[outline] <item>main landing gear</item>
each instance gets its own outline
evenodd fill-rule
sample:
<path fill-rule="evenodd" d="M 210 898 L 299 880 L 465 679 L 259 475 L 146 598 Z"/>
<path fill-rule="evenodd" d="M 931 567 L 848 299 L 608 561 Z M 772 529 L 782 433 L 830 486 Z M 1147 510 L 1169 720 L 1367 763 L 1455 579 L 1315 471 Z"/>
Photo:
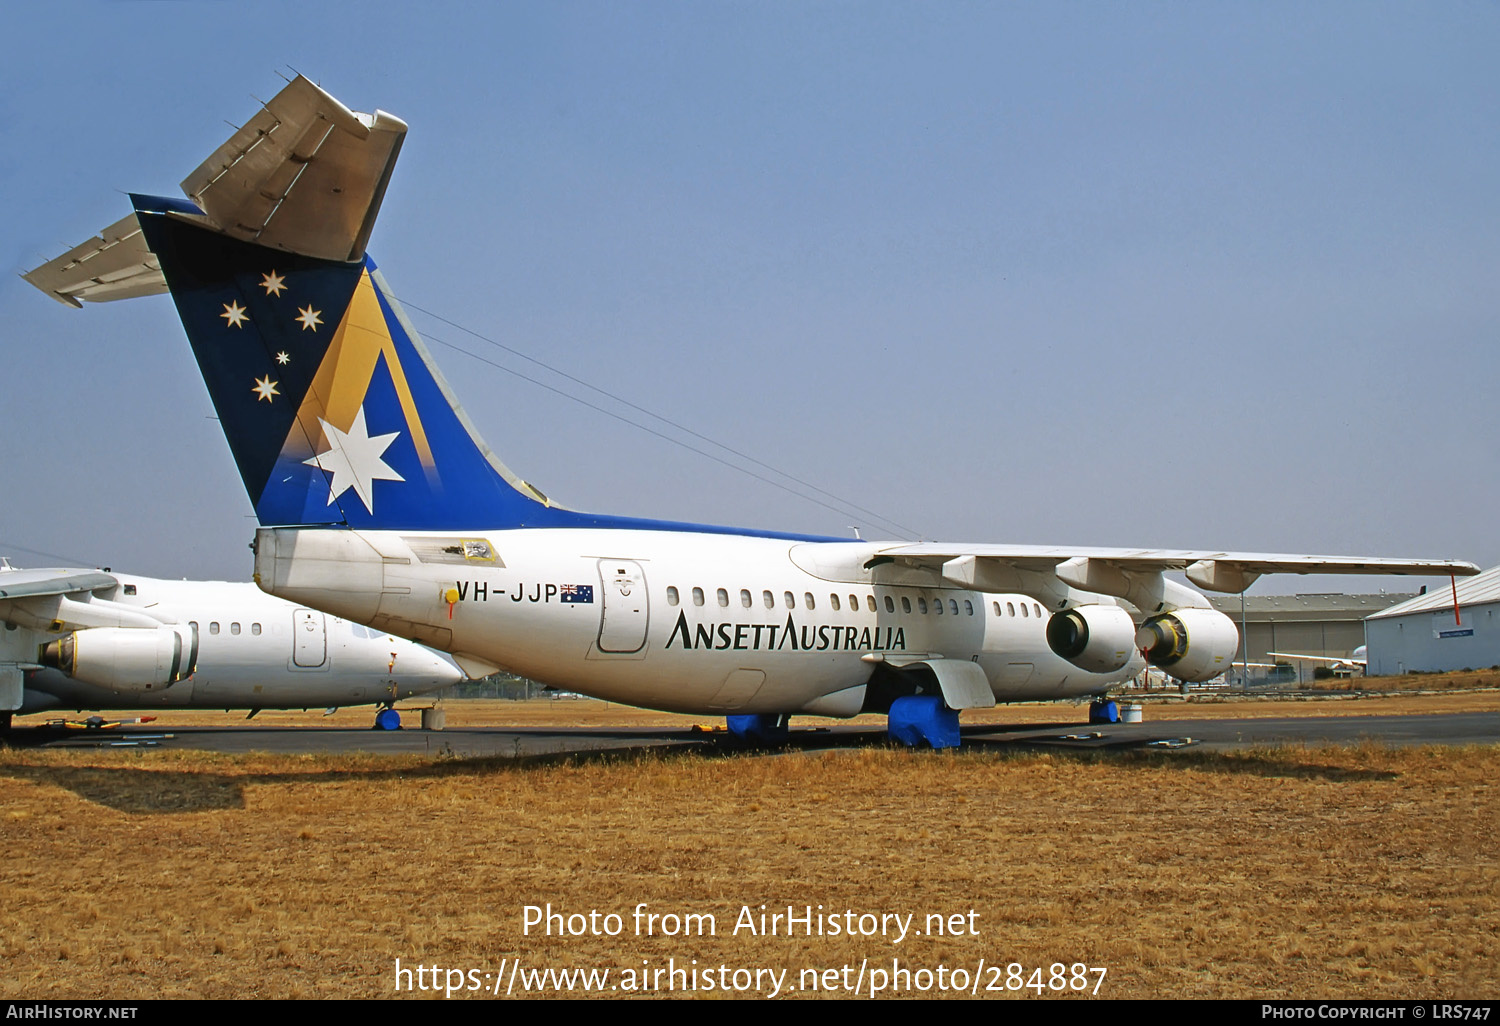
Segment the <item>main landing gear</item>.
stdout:
<path fill-rule="evenodd" d="M 751 714 L 726 717 L 728 731 L 739 741 L 760 747 L 775 747 L 785 744 L 789 737 L 789 714 Z"/>

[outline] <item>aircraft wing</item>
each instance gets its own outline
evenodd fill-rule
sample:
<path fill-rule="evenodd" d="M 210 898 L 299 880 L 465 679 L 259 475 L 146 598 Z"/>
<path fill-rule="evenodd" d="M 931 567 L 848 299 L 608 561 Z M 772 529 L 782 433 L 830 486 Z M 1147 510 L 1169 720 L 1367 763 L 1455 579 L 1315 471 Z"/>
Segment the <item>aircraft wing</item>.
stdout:
<path fill-rule="evenodd" d="M 1064 579 L 1085 577 L 1091 572 L 1142 574 L 1181 571 L 1194 584 L 1208 591 L 1240 593 L 1261 576 L 1268 573 L 1382 575 L 1471 576 L 1481 572 L 1477 566 L 1466 561 L 1173 550 L 1015 546 L 981 544 L 956 546 L 928 543 L 891 546 L 878 550 L 871 564 L 890 561 L 938 569 L 962 561 L 971 565 L 970 578 L 989 570 L 997 577 L 1013 576 L 1017 573 L 1057 572 L 1065 564 L 1076 572 L 1061 575 Z"/>
<path fill-rule="evenodd" d="M 1351 656 L 1339 656 L 1317 655 L 1277 652 L 1269 652 L 1268 655 L 1286 659 L 1323 662 L 1363 667 L 1367 665 L 1367 659 L 1356 658 Z"/>
<path fill-rule="evenodd" d="M 29 598 L 76 594 L 114 587 L 118 582 L 112 574 L 91 570 L 53 569 L 36 569 L 32 570 L 9 570 L 0 572 L 0 602 Z"/>
<path fill-rule="evenodd" d="M 53 632 L 101 627 L 135 627 L 158 628 L 167 622 L 154 614 L 146 607 L 124 604 L 92 593 L 115 588 L 121 582 L 113 575 L 103 571 L 80 569 L 28 569 L 24 570 L 0 570 L 0 614 L 7 620 L 29 629 Z"/>

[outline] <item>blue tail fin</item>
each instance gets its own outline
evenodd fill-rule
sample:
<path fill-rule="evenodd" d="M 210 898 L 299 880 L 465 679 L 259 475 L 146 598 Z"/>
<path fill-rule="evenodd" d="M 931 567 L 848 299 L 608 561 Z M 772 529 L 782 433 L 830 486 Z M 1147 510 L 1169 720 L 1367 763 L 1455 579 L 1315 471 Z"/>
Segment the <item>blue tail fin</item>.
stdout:
<path fill-rule="evenodd" d="M 145 241 L 159 261 L 258 518 L 263 525 L 339 525 L 401 529 L 440 529 L 455 525 L 540 526 L 557 520 L 543 496 L 507 472 L 479 441 L 370 260 L 348 263 L 298 255 L 231 238 L 179 216 L 197 212 L 178 200 L 132 196 Z"/>

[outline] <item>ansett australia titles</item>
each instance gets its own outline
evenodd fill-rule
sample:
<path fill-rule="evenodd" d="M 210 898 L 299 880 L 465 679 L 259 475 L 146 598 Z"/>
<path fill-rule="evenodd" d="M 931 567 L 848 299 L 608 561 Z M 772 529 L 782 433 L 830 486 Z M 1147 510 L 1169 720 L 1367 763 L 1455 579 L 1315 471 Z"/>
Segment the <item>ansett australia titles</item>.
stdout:
<path fill-rule="evenodd" d="M 822 624 L 798 626 L 789 614 L 785 624 L 715 623 L 690 625 L 685 613 L 680 613 L 664 648 L 670 649 L 679 644 L 682 649 L 778 651 L 906 651 L 904 627 L 896 626 L 859 627 Z"/>
<path fill-rule="evenodd" d="M 632 911 L 620 913 L 591 909 L 586 913 L 557 911 L 550 904 L 522 906 L 523 934 L 549 936 L 619 936 L 627 931 L 635 936 L 837 937 L 841 936 L 882 937 L 900 945 L 908 936 L 979 936 L 976 910 L 942 913 L 835 911 L 820 905 L 788 906 L 742 905 L 736 915 L 724 914 L 723 924 L 714 912 L 658 911 L 646 903 L 638 903 Z"/>

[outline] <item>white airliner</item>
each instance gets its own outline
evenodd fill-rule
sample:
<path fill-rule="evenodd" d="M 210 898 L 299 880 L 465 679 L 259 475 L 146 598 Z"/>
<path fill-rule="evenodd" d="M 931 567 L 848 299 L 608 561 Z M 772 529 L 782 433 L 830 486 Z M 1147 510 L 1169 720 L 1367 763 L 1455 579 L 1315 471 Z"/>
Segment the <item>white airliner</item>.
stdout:
<path fill-rule="evenodd" d="M 1205 681 L 1229 669 L 1238 644 L 1236 627 L 1197 591 L 1162 576 L 1176 570 L 1204 589 L 1240 593 L 1265 572 L 1471 575 L 1479 570 L 1465 562 L 1147 550 L 864 541 L 581 513 L 561 506 L 509 471 L 480 440 L 365 249 L 407 125 L 387 113 L 357 114 L 299 76 L 182 183 L 189 200 L 133 195 L 134 213 L 25 278 L 69 305 L 171 291 L 257 515 L 255 580 L 276 595 L 448 651 L 473 675 L 501 668 L 572 691 L 657 709 L 728 715 L 734 730 L 775 737 L 791 714 L 848 717 L 866 710 L 887 713 L 893 735 L 943 746 L 958 743 L 958 710 L 1017 700 L 1097 696 L 1151 663 L 1186 681 Z M 1139 631 L 1119 598 L 1146 616 Z"/>
<path fill-rule="evenodd" d="M 1274 652 L 1266 653 L 1270 656 L 1299 661 L 1320 662 L 1329 664 L 1336 676 L 1344 677 L 1351 676 L 1354 672 L 1365 673 L 1368 663 L 1366 646 L 1362 645 L 1355 648 L 1350 656 L 1335 656 Z"/>
<path fill-rule="evenodd" d="M 392 702 L 456 684 L 465 675 L 448 657 L 419 645 L 267 595 L 250 583 L 166 581 L 93 570 L 14 570 L 0 568 L 0 728 L 9 729 L 13 715 L 59 710 L 200 708 L 254 710 L 380 704 L 376 725 L 389 728 L 400 724 Z"/>

